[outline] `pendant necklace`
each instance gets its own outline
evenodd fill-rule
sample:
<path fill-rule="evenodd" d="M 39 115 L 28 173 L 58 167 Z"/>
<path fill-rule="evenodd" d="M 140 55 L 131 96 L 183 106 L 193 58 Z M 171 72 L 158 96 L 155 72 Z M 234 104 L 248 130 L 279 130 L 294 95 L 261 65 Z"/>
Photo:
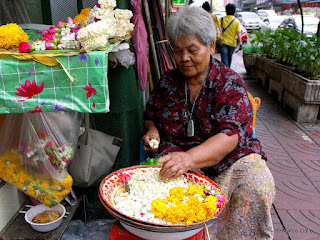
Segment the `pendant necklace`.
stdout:
<path fill-rule="evenodd" d="M 187 80 L 185 80 L 185 103 L 186 117 L 188 118 L 187 129 L 187 136 L 189 137 L 193 137 L 194 135 L 194 123 L 192 115 L 193 113 L 196 101 L 201 91 L 201 90 L 209 71 L 209 67 L 208 70 L 201 84 L 200 89 L 199 89 L 197 94 L 194 100 L 191 111 L 189 111 L 188 104 L 187 86 Z"/>

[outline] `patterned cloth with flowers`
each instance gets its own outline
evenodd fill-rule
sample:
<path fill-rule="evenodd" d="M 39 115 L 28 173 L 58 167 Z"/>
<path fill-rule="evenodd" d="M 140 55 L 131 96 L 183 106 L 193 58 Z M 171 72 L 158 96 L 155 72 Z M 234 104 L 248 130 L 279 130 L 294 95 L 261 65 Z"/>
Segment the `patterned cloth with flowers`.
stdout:
<path fill-rule="evenodd" d="M 98 0 L 95 6 L 91 9 L 83 9 L 80 14 L 73 19 L 68 16 L 67 21 L 60 20 L 56 25 L 42 31 L 41 39 L 31 39 L 16 23 L 8 24 L 0 27 L 0 78 L 2 82 L 0 89 L 0 113 L 15 113 L 61 111 L 69 110 L 79 112 L 102 113 L 109 112 L 108 69 L 108 54 L 117 44 L 130 39 L 134 26 L 130 21 L 133 14 L 130 10 L 122 9 L 115 9 L 117 0 Z"/>
<path fill-rule="evenodd" d="M 67 194 L 71 191 L 72 183 L 72 179 L 66 170 L 67 164 L 72 160 L 73 154 L 73 150 L 54 124 L 44 113 L 38 113 L 34 114 L 8 114 L 0 133 L 1 139 L 3 140 L 0 151 L 0 177 L 9 183 L 14 185 L 28 195 L 35 198 L 47 206 L 51 207 L 62 201 Z"/>
<path fill-rule="evenodd" d="M 64 69 L 58 66 L 49 66 L 36 61 L 25 61 L 14 58 L 0 58 L 0 78 L 2 82 L 0 89 L 1 94 L 0 99 L 0 114 L 13 113 L 38 112 L 63 111 L 71 111 L 95 113 L 104 113 L 109 111 L 108 63 L 108 53 L 118 44 L 111 44 L 107 50 L 103 51 L 95 51 L 88 53 L 69 53 L 65 55 L 57 55 L 54 59 L 60 66 L 64 66 Z M 33 54 L 38 56 L 44 54 Z M 70 81 L 70 77 L 75 80 Z M 40 56 L 44 60 L 44 56 Z"/>

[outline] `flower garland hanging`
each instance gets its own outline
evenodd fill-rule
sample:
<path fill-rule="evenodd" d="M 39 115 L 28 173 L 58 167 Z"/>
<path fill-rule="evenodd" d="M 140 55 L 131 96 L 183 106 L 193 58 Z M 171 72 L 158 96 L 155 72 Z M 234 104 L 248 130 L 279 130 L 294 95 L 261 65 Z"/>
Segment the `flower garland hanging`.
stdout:
<path fill-rule="evenodd" d="M 132 11 L 124 9 L 115 9 L 116 5 L 116 0 L 99 0 L 92 9 L 82 9 L 81 13 L 74 18 L 68 17 L 66 22 L 61 19 L 54 27 L 50 27 L 50 29 L 42 31 L 43 36 L 40 40 L 36 39 L 30 46 L 25 43 L 21 43 L 22 47 L 18 47 L 20 52 L 28 52 L 46 50 L 63 50 L 67 49 L 72 50 L 80 50 L 84 51 L 103 50 L 109 45 L 109 42 L 117 42 L 117 41 L 129 39 L 134 28 L 134 24 L 129 21 L 133 15 Z"/>
<path fill-rule="evenodd" d="M 21 164 L 19 156 L 17 152 L 12 150 L 8 150 L 0 156 L 0 177 L 9 183 L 14 185 L 28 195 L 37 199 L 47 206 L 50 207 L 54 206 L 60 202 L 70 193 L 73 181 L 71 176 L 69 174 L 65 174 L 63 178 L 58 180 L 52 177 L 46 175 L 42 173 L 35 173 L 30 170 L 27 165 Z"/>

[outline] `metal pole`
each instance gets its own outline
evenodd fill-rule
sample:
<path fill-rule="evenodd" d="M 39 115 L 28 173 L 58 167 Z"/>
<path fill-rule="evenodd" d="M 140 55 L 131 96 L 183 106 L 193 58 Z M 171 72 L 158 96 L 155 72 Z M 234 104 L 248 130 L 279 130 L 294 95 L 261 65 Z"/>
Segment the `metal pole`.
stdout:
<path fill-rule="evenodd" d="M 169 1 L 172 1 L 170 0 L 165 0 L 165 23 L 167 23 L 167 20 L 170 16 L 170 5 Z"/>

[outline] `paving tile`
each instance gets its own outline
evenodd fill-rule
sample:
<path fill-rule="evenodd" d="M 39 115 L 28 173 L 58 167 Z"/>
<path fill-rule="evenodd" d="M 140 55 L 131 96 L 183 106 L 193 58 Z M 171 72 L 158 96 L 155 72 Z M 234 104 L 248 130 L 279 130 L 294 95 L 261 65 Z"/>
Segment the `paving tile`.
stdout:
<path fill-rule="evenodd" d="M 304 160 L 296 161 L 296 162 L 299 167 L 306 177 L 312 181 L 320 181 L 320 160 L 311 159 L 310 157 L 308 158 L 301 158 Z"/>
<path fill-rule="evenodd" d="M 272 208 L 271 212 L 273 224 L 274 230 L 274 236 L 273 240 L 282 240 L 289 239 L 289 237 L 287 233 L 282 229 L 284 229 L 280 220 L 274 208 Z"/>
<path fill-rule="evenodd" d="M 305 179 L 301 180 L 298 178 L 290 180 L 282 180 L 284 179 L 278 180 L 275 176 L 276 193 L 276 197 L 274 203 L 277 209 L 284 210 L 320 210 L 320 194 L 317 188 L 309 181 Z"/>
<path fill-rule="evenodd" d="M 301 123 L 294 122 L 291 117 L 287 115 L 278 102 L 268 95 L 267 91 L 258 85 L 256 81 L 251 79 L 246 75 L 242 75 L 245 81 L 248 90 L 254 97 L 257 96 L 261 98 L 261 104 L 257 112 L 255 129 L 257 138 L 261 143 L 264 151 L 268 157 L 267 164 L 274 176 L 276 188 L 276 196 L 272 213 L 273 224 L 275 231 L 274 240 L 281 240 L 285 239 L 298 240 L 320 240 L 320 122 L 315 124 Z M 238 54 L 234 54 L 233 65 L 231 66 L 237 73 L 244 74 L 244 69 L 242 56 Z"/>
<path fill-rule="evenodd" d="M 273 155 L 272 156 L 268 155 L 269 157 L 267 163 L 267 164 L 273 175 L 276 181 L 277 180 L 284 180 L 294 178 L 292 179 L 298 178 L 296 179 L 304 178 L 305 176 L 301 169 L 297 167 L 297 165 L 292 160 L 278 157 Z"/>
<path fill-rule="evenodd" d="M 320 181 L 314 181 L 312 182 L 319 192 L 320 192 Z"/>
<path fill-rule="evenodd" d="M 320 220 L 319 216 L 320 212 L 318 211 L 313 211 L 291 210 L 278 210 L 277 208 L 277 212 L 284 225 L 285 229 L 275 229 L 275 233 L 277 231 L 281 232 L 285 232 L 289 235 L 291 240 L 320 240 Z"/>

